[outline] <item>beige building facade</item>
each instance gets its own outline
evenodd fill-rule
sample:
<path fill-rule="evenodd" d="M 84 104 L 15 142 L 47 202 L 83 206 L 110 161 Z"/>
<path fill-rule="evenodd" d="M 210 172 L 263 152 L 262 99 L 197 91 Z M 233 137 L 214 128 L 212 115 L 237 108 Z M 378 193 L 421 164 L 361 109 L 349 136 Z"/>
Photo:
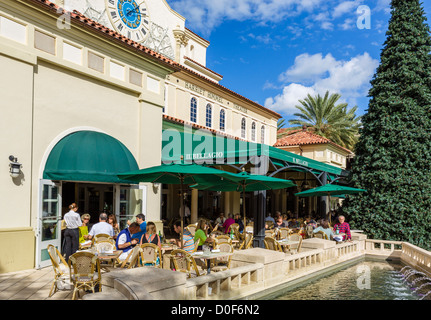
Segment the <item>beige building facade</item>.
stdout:
<path fill-rule="evenodd" d="M 80 214 L 91 213 L 93 222 L 97 222 L 99 212 L 114 213 L 122 224 L 139 213 L 144 213 L 148 221 L 154 221 L 161 227 L 163 200 L 171 197 L 171 205 L 175 205 L 175 191 L 150 184 L 134 184 L 119 180 L 114 173 L 161 164 L 162 132 L 173 124 L 180 130 L 185 125 L 208 130 L 233 139 L 271 144 L 276 141 L 276 125 L 279 115 L 218 84 L 223 77 L 206 67 L 206 51 L 210 43 L 185 27 L 185 18 L 172 10 L 165 0 L 133 2 L 117 0 L 60 0 L 51 2 L 42 0 L 5 0 L 0 3 L 0 69 L 3 75 L 0 80 L 2 135 L 0 143 L 4 153 L 1 161 L 4 169 L 0 174 L 2 212 L 0 216 L 0 273 L 50 265 L 46 247 L 50 244 L 62 247 L 60 222 L 72 201 L 78 204 Z M 239 193 L 226 193 L 222 200 L 223 206 L 234 212 L 239 208 Z M 198 191 L 191 195 L 193 215 L 197 216 Z M 104 150 L 109 147 L 122 153 L 109 156 Z M 14 166 L 18 167 L 18 175 L 12 172 Z M 137 7 L 127 8 L 128 3 L 133 3 Z M 132 15 L 134 9 L 139 10 L 139 14 Z"/>
<path fill-rule="evenodd" d="M 164 102 L 164 82 L 167 75 L 178 69 L 175 62 L 155 52 L 131 43 L 99 25 L 90 23 L 81 15 L 66 12 L 45 1 L 23 1 L 7 0 L 0 3 L 0 68 L 2 75 L 0 82 L 1 100 L 0 104 L 2 136 L 0 144 L 5 152 L 2 161 L 4 169 L 0 174 L 2 213 L 0 217 L 0 273 L 44 266 L 50 263 L 46 250 L 48 243 L 61 247 L 61 233 L 58 221 L 67 210 L 70 203 L 82 201 L 79 212 L 83 213 L 91 207 L 95 223 L 99 213 L 106 209 L 113 213 L 123 212 L 123 220 L 142 212 L 151 219 L 159 220 L 160 196 L 150 185 L 133 185 L 102 178 L 97 181 L 76 176 L 75 180 L 46 179 L 47 164 L 54 150 L 61 156 L 68 155 L 85 164 L 100 158 L 107 161 L 106 168 L 117 165 L 99 153 L 99 146 L 67 145 L 63 153 L 56 149 L 64 139 L 85 132 L 94 133 L 96 143 L 106 140 L 123 149 L 136 167 L 146 167 L 160 164 L 162 121 Z M 21 164 L 19 175 L 11 178 L 9 166 L 14 164 L 15 158 Z M 96 149 L 92 155 L 80 153 L 85 147 Z M 71 154 L 67 148 L 77 147 Z"/>

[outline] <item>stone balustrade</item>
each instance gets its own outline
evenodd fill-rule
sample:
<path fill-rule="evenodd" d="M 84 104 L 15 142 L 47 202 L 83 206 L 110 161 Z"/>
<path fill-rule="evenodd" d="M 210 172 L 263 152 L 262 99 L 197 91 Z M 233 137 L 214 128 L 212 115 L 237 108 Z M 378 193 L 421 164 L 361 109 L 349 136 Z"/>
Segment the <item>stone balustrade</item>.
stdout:
<path fill-rule="evenodd" d="M 405 242 L 377 240 L 371 240 L 362 234 L 352 234 L 352 241 L 337 244 L 333 241 L 314 238 L 303 240 L 300 252 L 293 254 L 258 248 L 235 251 L 231 261 L 231 269 L 219 272 L 213 272 L 203 276 L 187 279 L 185 273 L 151 267 L 147 267 L 124 270 L 114 270 L 102 276 L 103 286 L 118 291 L 123 299 L 146 299 L 205 300 L 258 298 L 278 290 L 281 286 L 285 286 L 311 276 L 332 267 L 337 267 L 358 258 L 368 256 L 379 256 L 385 259 L 392 258 L 400 259 L 414 267 L 418 267 L 431 273 L 431 253 Z M 84 299 L 106 299 L 108 294 L 104 292 L 84 295 Z"/>

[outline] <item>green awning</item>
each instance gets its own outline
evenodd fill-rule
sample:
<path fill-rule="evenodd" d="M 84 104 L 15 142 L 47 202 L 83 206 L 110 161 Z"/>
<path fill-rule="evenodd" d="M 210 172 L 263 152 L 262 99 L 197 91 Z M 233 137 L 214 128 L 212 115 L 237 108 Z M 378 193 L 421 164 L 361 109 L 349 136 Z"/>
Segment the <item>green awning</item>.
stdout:
<path fill-rule="evenodd" d="M 139 168 L 137 162 L 129 150 L 118 140 L 106 134 L 92 131 L 80 131 L 68 135 L 58 142 L 52 150 L 47 160 L 43 176 L 44 179 L 65 181 L 83 181 L 113 183 L 131 183 L 128 181 L 119 179 L 116 174 L 140 169 Z"/>
<path fill-rule="evenodd" d="M 162 163 L 179 162 L 205 164 L 242 164 L 247 162 L 254 156 L 268 156 L 274 164 L 280 167 L 284 167 L 286 162 L 292 166 L 292 170 L 300 171 L 311 170 L 316 173 L 325 172 L 332 176 L 347 176 L 347 171 L 337 167 L 330 165 L 308 158 L 277 148 L 268 145 L 244 141 L 213 134 L 209 131 L 202 130 L 198 130 L 185 126 L 179 125 L 164 121 L 163 125 L 162 148 Z"/>

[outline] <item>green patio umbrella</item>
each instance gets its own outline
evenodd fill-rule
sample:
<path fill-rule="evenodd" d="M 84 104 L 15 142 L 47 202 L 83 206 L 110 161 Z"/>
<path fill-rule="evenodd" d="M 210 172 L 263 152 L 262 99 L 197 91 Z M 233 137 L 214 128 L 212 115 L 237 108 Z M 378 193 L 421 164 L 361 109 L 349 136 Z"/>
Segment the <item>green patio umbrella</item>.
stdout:
<path fill-rule="evenodd" d="M 246 224 L 245 199 L 245 192 L 264 190 L 271 190 L 288 188 L 297 185 L 289 180 L 282 179 L 261 175 L 251 174 L 244 171 L 243 172 L 235 174 L 239 179 L 230 180 L 229 178 L 225 179 L 219 184 L 212 184 L 209 180 L 189 187 L 194 188 L 201 190 L 222 191 L 233 191 L 242 192 L 243 198 L 243 205 L 244 227 Z"/>
<path fill-rule="evenodd" d="M 331 195 L 336 196 L 338 195 L 343 196 L 347 194 L 356 194 L 367 191 L 365 189 L 361 189 L 344 186 L 339 185 L 327 184 L 322 186 L 311 189 L 297 193 L 295 195 L 300 197 L 323 196 L 328 196 L 330 201 L 330 199 Z"/>
<path fill-rule="evenodd" d="M 147 168 L 123 173 L 117 175 L 121 178 L 129 181 L 170 184 L 180 184 L 181 194 L 181 200 L 180 204 L 181 208 L 181 230 L 183 230 L 184 224 L 184 199 L 183 197 L 184 185 L 194 184 L 204 182 L 220 183 L 224 179 L 228 178 L 231 180 L 240 180 L 235 174 L 220 170 L 195 164 L 163 164 L 161 165 Z M 181 247 L 183 247 L 183 235 L 181 232 Z"/>

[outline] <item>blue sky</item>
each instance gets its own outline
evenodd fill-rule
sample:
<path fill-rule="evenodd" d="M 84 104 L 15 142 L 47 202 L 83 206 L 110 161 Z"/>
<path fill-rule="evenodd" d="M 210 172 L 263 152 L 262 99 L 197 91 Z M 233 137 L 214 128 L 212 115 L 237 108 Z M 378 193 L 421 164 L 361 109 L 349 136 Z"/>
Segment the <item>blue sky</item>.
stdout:
<path fill-rule="evenodd" d="M 371 80 L 379 63 L 381 51 L 390 17 L 390 0 L 352 0 L 346 1 L 324 0 L 167 0 L 171 7 L 186 18 L 186 26 L 209 41 L 210 45 L 207 51 L 207 67 L 224 76 L 220 84 L 252 100 L 281 114 L 286 121 L 292 118 L 298 100 L 306 97 L 307 93 L 323 95 L 327 91 L 341 93 L 340 102 L 347 102 L 349 107 L 358 106 L 357 115 L 365 114 L 368 104 L 367 96 Z M 423 5 L 429 24 L 431 20 L 431 1 L 426 1 Z M 367 13 L 360 6 L 370 9 L 369 20 L 364 19 Z M 365 24 L 370 21 L 370 28 Z"/>

